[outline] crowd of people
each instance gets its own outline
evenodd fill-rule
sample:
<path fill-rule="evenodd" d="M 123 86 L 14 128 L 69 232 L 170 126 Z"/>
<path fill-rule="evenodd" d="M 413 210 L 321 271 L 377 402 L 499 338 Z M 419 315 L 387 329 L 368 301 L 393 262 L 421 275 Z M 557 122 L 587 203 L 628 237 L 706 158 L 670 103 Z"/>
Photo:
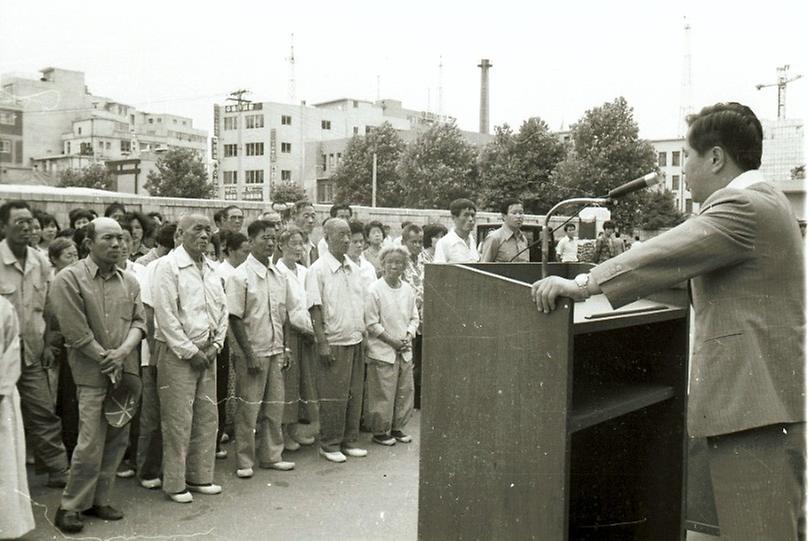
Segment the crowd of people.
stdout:
<path fill-rule="evenodd" d="M 424 264 L 456 258 L 441 240 L 458 234 L 439 224 L 404 224 L 400 238 L 390 238 L 388 227 L 379 221 L 359 222 L 348 205 L 333 205 L 316 244 L 313 234 L 317 221 L 313 204 L 301 200 L 283 217 L 272 210 L 246 225 L 244 210 L 233 204 L 210 217 L 192 212 L 172 223 L 159 213 L 143 214 L 112 203 L 100 217 L 87 208 L 69 212 L 69 227 L 62 229 L 57 219 L 23 201 L 9 201 L 0 206 L 0 322 L 3 329 L 0 392 L 3 432 L 13 443 L 0 467 L 13 486 L 0 497 L 4 510 L 0 531 L 4 537 L 20 536 L 34 526 L 27 494 L 26 461 L 47 477 L 46 486 L 64 490 L 54 524 L 67 534 L 81 531 L 88 516 L 117 521 L 124 513 L 111 505 L 115 477 L 135 477 L 143 489 L 162 489 L 170 502 L 189 503 L 195 494 L 216 495 L 224 489 L 213 478 L 216 459 L 228 457 L 227 442 L 233 439 L 237 478 L 250 479 L 256 467 L 285 471 L 295 468 L 292 452 L 317 441 L 321 457 L 337 464 L 368 455 L 360 430 L 371 433 L 370 441 L 383 447 L 409 443 L 408 424 L 420 400 L 421 343 Z M 469 240 L 476 210 L 472 201 L 458 200 L 451 208 L 457 231 Z M 474 241 L 467 253 L 470 260 L 479 258 Z"/>

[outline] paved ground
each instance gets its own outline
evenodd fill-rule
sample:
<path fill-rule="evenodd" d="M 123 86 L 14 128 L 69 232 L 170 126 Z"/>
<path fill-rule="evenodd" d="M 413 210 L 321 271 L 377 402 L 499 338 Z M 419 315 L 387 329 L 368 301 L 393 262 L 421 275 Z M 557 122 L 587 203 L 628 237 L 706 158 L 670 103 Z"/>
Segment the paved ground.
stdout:
<path fill-rule="evenodd" d="M 342 465 L 333 464 L 318 456 L 315 447 L 305 447 L 294 453 L 286 453 L 285 458 L 296 461 L 296 470 L 289 472 L 258 470 L 251 480 L 242 480 L 235 477 L 232 444 L 227 445 L 231 456 L 226 460 L 217 461 L 216 482 L 224 486 L 223 494 L 216 496 L 195 495 L 194 503 L 184 505 L 171 502 L 159 491 L 144 490 L 132 479 L 118 480 L 115 491 L 115 504 L 127 514 L 123 521 L 115 522 L 87 519 L 84 532 L 76 536 L 66 538 L 52 525 L 53 515 L 59 502 L 60 491 L 45 488 L 45 476 L 31 477 L 31 489 L 37 528 L 22 539 L 29 541 L 62 539 L 103 540 L 192 540 L 197 541 L 230 540 L 248 541 L 257 540 L 415 540 L 417 535 L 418 475 L 418 411 L 412 422 L 414 442 L 408 445 L 401 444 L 388 448 L 368 443 L 369 457 L 351 460 Z M 717 541 L 714 537 L 690 533 L 687 541 Z"/>

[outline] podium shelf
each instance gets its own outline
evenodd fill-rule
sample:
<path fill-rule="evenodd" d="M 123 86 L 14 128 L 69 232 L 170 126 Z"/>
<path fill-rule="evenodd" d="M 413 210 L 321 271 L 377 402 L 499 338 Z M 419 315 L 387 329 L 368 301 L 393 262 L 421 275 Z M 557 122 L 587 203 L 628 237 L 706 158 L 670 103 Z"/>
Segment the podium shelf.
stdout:
<path fill-rule="evenodd" d="M 613 309 L 605 295 L 601 294 L 592 296 L 583 302 L 574 302 L 574 335 L 611 330 L 620 328 L 665 321 L 682 318 L 687 314 L 687 309 L 679 306 L 643 299 L 634 302 L 617 309 Z"/>
<path fill-rule="evenodd" d="M 589 392 L 584 392 L 579 396 L 574 395 L 573 410 L 568 422 L 568 432 L 573 433 L 607 421 L 670 399 L 675 396 L 675 390 L 673 386 L 628 384 L 624 386 L 611 388 L 605 396 L 603 388 L 596 388 Z"/>

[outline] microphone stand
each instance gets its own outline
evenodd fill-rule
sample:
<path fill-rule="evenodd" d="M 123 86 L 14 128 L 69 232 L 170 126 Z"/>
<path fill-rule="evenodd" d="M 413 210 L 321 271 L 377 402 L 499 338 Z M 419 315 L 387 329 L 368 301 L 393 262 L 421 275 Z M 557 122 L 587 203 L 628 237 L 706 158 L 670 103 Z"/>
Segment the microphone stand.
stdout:
<path fill-rule="evenodd" d="M 548 278 L 548 261 L 550 237 L 551 234 L 549 226 L 550 218 L 562 207 L 572 204 L 605 205 L 610 203 L 612 199 L 608 197 L 603 197 L 599 198 L 573 198 L 562 201 L 554 206 L 546 213 L 542 233 L 541 262 L 542 278 Z"/>

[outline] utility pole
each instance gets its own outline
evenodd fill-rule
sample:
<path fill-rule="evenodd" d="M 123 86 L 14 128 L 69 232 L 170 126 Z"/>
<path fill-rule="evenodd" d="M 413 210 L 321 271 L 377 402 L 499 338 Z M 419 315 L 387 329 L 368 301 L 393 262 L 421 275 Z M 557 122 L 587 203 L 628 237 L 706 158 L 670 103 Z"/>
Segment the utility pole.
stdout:
<path fill-rule="evenodd" d="M 242 164 L 242 156 L 243 152 L 242 143 L 243 117 L 243 104 L 250 103 L 250 100 L 244 98 L 243 95 L 251 92 L 245 89 L 240 89 L 230 93 L 229 97 L 225 100 L 236 102 L 237 106 L 237 153 L 237 175 L 242 176 L 243 192 L 246 179 Z M 237 178 L 237 195 L 238 197 L 239 181 Z"/>
<path fill-rule="evenodd" d="M 777 68 L 777 82 L 769 84 L 759 84 L 755 87 L 758 91 L 764 88 L 776 86 L 778 90 L 778 103 L 777 118 L 781 120 L 786 118 L 786 90 L 787 84 L 796 81 L 803 76 L 799 74 L 789 79 L 787 74 L 790 68 L 788 64 Z"/>
<path fill-rule="evenodd" d="M 373 153 L 372 170 L 372 202 L 371 206 L 376 208 L 377 204 L 377 153 L 375 148 Z"/>

